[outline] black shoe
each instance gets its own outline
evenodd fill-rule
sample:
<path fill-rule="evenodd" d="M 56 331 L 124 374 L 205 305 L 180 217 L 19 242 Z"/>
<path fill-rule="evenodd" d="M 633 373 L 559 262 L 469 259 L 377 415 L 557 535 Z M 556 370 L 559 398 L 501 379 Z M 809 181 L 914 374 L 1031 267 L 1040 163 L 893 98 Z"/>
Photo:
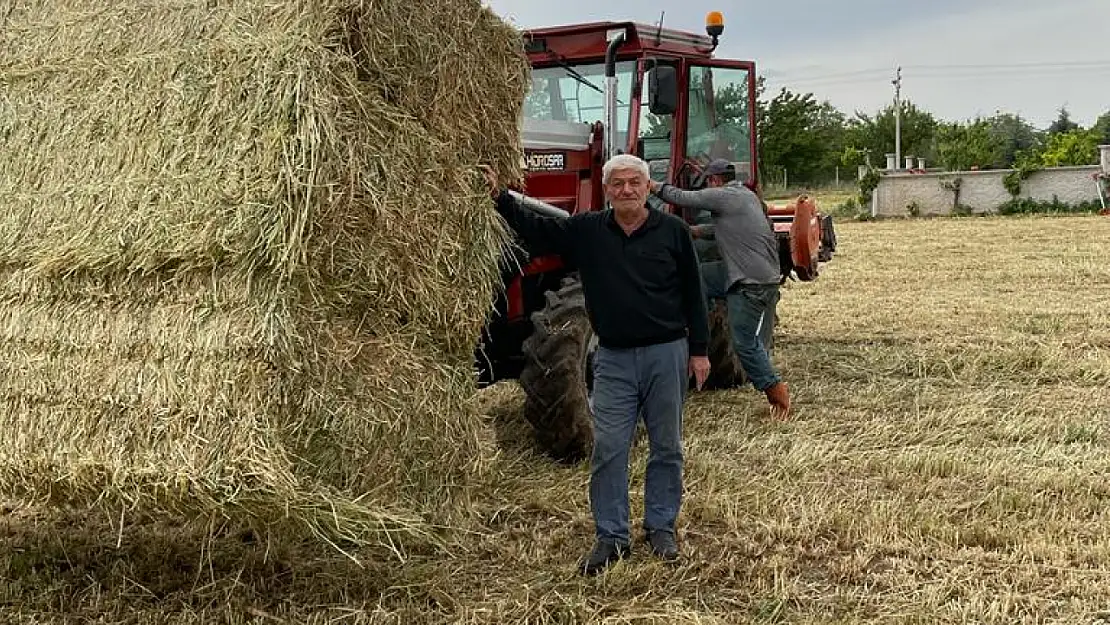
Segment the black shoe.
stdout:
<path fill-rule="evenodd" d="M 598 540 L 590 554 L 579 564 L 582 575 L 592 576 L 597 575 L 616 562 L 629 556 L 631 552 L 630 546 L 603 540 Z"/>
<path fill-rule="evenodd" d="M 678 557 L 678 549 L 673 532 L 665 530 L 647 531 L 647 541 L 650 543 L 653 553 L 657 556 L 667 561 L 675 561 Z"/>

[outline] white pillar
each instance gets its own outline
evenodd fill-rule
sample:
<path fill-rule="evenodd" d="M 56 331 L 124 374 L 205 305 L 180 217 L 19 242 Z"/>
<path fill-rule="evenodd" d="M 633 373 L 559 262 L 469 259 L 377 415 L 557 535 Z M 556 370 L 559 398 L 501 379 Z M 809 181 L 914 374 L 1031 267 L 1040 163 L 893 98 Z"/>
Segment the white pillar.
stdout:
<path fill-rule="evenodd" d="M 897 155 L 893 153 L 889 153 L 885 155 L 887 160 L 886 169 L 888 171 L 894 171 L 897 167 Z"/>
<path fill-rule="evenodd" d="M 1099 147 L 1101 154 L 1101 166 L 1104 173 L 1110 176 L 1110 145 L 1101 145 Z"/>

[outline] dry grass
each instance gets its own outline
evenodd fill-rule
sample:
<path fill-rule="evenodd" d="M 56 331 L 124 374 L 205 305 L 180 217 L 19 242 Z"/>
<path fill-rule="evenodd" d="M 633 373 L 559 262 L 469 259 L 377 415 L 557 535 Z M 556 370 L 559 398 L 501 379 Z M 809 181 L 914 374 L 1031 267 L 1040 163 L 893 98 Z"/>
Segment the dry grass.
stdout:
<path fill-rule="evenodd" d="M 749 390 L 695 395 L 687 416 L 688 490 L 680 528 L 687 559 L 676 568 L 660 565 L 639 546 L 634 558 L 599 580 L 576 577 L 572 564 L 591 544 L 585 467 L 562 468 L 538 456 L 518 415 L 521 397 L 511 384 L 494 387 L 480 396 L 488 419 L 478 482 L 457 494 L 470 513 L 461 528 L 443 533 L 449 554 L 415 553 L 402 565 L 371 557 L 363 570 L 324 549 L 267 546 L 265 537 L 242 536 L 233 528 L 133 523 L 121 529 L 117 518 L 75 519 L 61 513 L 22 508 L 0 518 L 0 617 L 12 621 L 130 623 L 804 623 L 1061 623 L 1089 625 L 1110 614 L 1110 309 L 1110 219 L 1085 217 L 942 220 L 843 224 L 840 255 L 818 283 L 788 287 L 777 355 L 796 393 L 799 410 L 792 423 L 770 423 L 756 394 Z M 645 448 L 634 453 L 634 511 L 640 505 Z"/>
<path fill-rule="evenodd" d="M 0 491 L 58 504 L 90 505 L 130 516 L 160 510 L 174 516 L 210 515 L 306 528 L 334 539 L 393 541 L 379 530 L 414 532 L 424 538 L 447 517 L 447 494 L 479 464 L 480 416 L 467 408 L 473 393 L 472 352 L 497 285 L 504 231 L 474 168 L 488 162 L 509 179 L 520 175 L 518 118 L 529 73 L 518 33 L 475 0 L 245 0 L 233 2 L 178 0 L 0 0 Z"/>
<path fill-rule="evenodd" d="M 789 189 L 769 189 L 765 191 L 765 197 L 771 205 L 784 206 L 801 194 L 807 194 L 813 196 L 816 200 L 818 209 L 826 213 L 830 213 L 838 206 L 854 197 L 858 197 L 858 190 L 854 184 L 845 184 L 840 187 L 835 186 Z"/>

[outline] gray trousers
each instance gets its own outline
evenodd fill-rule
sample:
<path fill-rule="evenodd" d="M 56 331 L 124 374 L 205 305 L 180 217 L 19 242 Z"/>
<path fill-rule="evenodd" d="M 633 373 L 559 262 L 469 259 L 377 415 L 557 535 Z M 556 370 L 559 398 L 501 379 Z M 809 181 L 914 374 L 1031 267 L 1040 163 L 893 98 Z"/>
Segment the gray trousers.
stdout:
<path fill-rule="evenodd" d="M 648 530 L 664 530 L 673 532 L 681 503 L 683 462 L 682 437 L 682 412 L 688 384 L 689 347 L 686 338 L 678 341 L 641 348 L 613 350 L 599 347 L 594 363 L 595 372 L 593 402 L 594 422 L 594 445 L 591 462 L 590 501 L 598 539 L 625 544 L 630 543 L 629 474 L 629 453 L 638 420 L 642 414 L 649 441 L 649 457 L 645 478 L 644 528 Z"/>

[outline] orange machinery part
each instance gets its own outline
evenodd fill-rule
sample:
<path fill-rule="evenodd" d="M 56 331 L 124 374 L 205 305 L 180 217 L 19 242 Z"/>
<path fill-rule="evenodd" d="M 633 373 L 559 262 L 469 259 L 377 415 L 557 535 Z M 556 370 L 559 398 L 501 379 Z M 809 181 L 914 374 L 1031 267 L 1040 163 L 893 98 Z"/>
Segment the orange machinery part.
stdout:
<path fill-rule="evenodd" d="M 801 195 L 785 207 L 768 206 L 769 216 L 792 216 L 792 223 L 775 223 L 776 231 L 790 231 L 791 257 L 799 280 L 810 281 L 818 278 L 819 262 L 819 254 L 821 247 L 821 225 L 814 198 L 807 195 Z"/>

